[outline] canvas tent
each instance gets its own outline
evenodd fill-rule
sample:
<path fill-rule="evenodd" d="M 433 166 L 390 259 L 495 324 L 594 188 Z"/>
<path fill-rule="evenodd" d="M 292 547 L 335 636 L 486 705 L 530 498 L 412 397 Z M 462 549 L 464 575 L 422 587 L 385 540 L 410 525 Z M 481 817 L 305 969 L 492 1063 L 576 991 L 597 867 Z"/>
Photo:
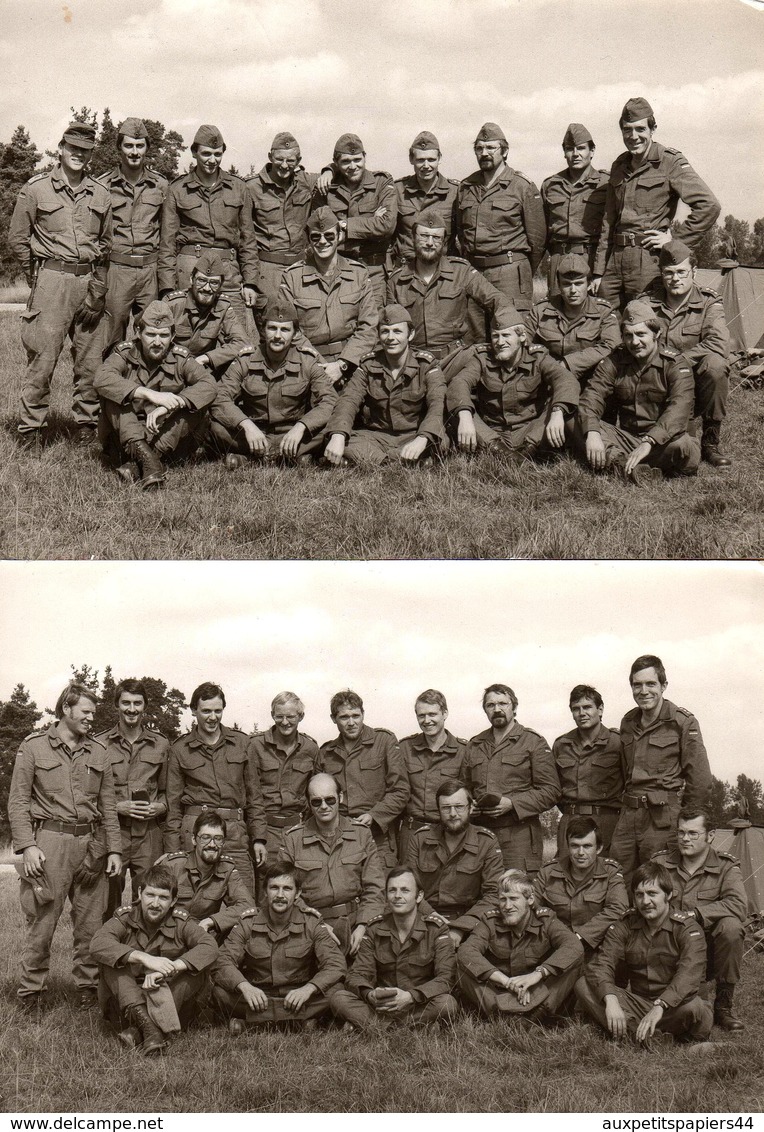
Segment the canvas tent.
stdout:
<path fill-rule="evenodd" d="M 738 819 L 730 823 L 732 828 L 715 830 L 713 844 L 715 850 L 731 853 L 739 862 L 748 899 L 748 911 L 750 917 L 764 917 L 764 829 Z"/>
<path fill-rule="evenodd" d="M 722 298 L 726 318 L 730 331 L 732 352 L 746 354 L 755 348 L 764 348 L 764 267 L 751 267 L 738 264 L 735 260 L 721 260 L 718 269 L 698 269 L 696 275 L 699 285 L 712 287 Z"/>

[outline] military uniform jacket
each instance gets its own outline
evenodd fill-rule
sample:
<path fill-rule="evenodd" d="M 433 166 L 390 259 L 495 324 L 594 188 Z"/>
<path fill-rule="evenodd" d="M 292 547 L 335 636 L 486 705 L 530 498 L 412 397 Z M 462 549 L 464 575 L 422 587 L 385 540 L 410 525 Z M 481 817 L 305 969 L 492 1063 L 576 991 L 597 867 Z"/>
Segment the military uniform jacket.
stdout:
<path fill-rule="evenodd" d="M 120 802 L 129 801 L 136 790 L 147 790 L 149 802 L 158 802 L 166 809 L 165 791 L 167 754 L 170 743 L 162 734 L 151 727 L 143 727 L 134 744 L 129 743 L 120 732 L 118 724 L 96 736 L 98 740 L 105 747 L 111 763 L 116 801 Z M 135 820 L 127 817 L 119 819 L 129 825 Z"/>
<path fill-rule="evenodd" d="M 471 931 L 484 913 L 495 907 L 498 897 L 498 884 L 503 871 L 501 848 L 494 834 L 487 829 L 471 824 L 467 826 L 457 847 L 449 851 L 443 826 L 439 822 L 421 828 L 413 833 L 409 841 L 407 864 L 413 868 L 421 881 L 426 899 L 433 909 L 448 920 L 450 926 L 465 932 Z"/>
<path fill-rule="evenodd" d="M 57 723 L 53 723 L 45 731 L 32 733 L 23 740 L 16 757 L 9 791 L 8 812 L 14 849 L 18 853 L 35 844 L 33 823 L 49 820 L 57 820 L 68 824 L 90 822 L 103 823 L 108 853 L 121 853 L 121 836 L 117 813 L 111 764 L 103 744 L 92 737 L 83 738 L 76 750 L 70 751 L 61 734 Z"/>
<path fill-rule="evenodd" d="M 436 443 L 444 434 L 445 379 L 433 356 L 426 351 L 409 348 L 404 366 L 396 379 L 392 377 L 382 349 L 364 357 L 342 392 L 327 427 L 327 433 L 342 433 L 348 438 L 355 427 L 397 435 L 414 432 Z"/>
<path fill-rule="evenodd" d="M 295 865 L 302 875 L 302 897 L 306 904 L 320 910 L 330 909 L 338 905 L 354 902 L 358 905 L 353 918 L 355 924 L 364 924 L 383 911 L 384 903 L 384 870 L 373 838 L 368 828 L 352 824 L 350 818 L 340 817 L 338 835 L 332 843 L 324 839 L 314 819 L 310 818 L 286 831 L 283 844 L 279 849 L 279 858 Z"/>
<path fill-rule="evenodd" d="M 178 177 L 169 185 L 162 215 L 158 277 L 159 292 L 174 290 L 176 285 L 175 268 L 176 255 L 182 253 L 185 246 L 202 246 L 223 245 L 237 252 L 239 266 L 244 283 L 254 286 L 257 280 L 258 261 L 250 195 L 243 179 L 221 170 L 213 188 L 203 187 L 193 171 Z"/>
<path fill-rule="evenodd" d="M 433 823 L 439 821 L 439 812 L 435 796 L 437 789 L 445 779 L 460 779 L 467 742 L 445 731 L 445 744 L 437 751 L 430 750 L 422 733 L 412 735 L 400 740 L 400 748 L 410 792 L 409 800 L 404 813 Z"/>
<path fill-rule="evenodd" d="M 130 255 L 145 255 L 158 251 L 159 244 L 161 212 L 169 184 L 162 175 L 151 169 L 144 169 L 139 181 L 134 185 L 124 177 L 118 166 L 96 178 L 98 182 L 106 188 L 111 198 L 113 225 L 113 238 L 112 251 Z"/>
<path fill-rule="evenodd" d="M 403 812 L 409 795 L 409 789 L 399 746 L 395 735 L 386 729 L 364 726 L 352 749 L 348 752 L 341 737 L 326 742 L 320 747 L 318 759 L 320 769 L 335 776 L 339 782 L 344 795 L 343 809 L 352 817 L 369 812 L 377 826 L 383 831 Z"/>
<path fill-rule="evenodd" d="M 482 173 L 478 170 L 460 183 L 457 193 L 457 233 L 462 253 L 468 256 L 491 257 L 507 251 L 521 251 L 529 257 L 532 271 L 536 270 L 543 256 L 546 242 L 546 226 L 543 207 L 537 187 L 521 173 L 506 166 L 489 188 L 484 186 Z"/>
<path fill-rule="evenodd" d="M 211 307 L 205 308 L 198 307 L 190 290 L 182 292 L 175 292 L 166 297 L 175 317 L 175 340 L 184 346 L 194 357 L 206 354 L 212 368 L 223 367 L 237 357 L 244 357 L 254 352 L 254 348 L 241 324 L 231 303 L 222 294 Z"/>
<path fill-rule="evenodd" d="M 607 189 L 605 213 L 594 268 L 594 275 L 602 275 L 612 249 L 613 238 L 617 233 L 632 232 L 638 237 L 649 229 L 668 230 L 680 199 L 690 208 L 690 214 L 683 225 L 682 241 L 693 250 L 698 245 L 704 233 L 712 227 L 721 210 L 720 204 L 708 187 L 693 169 L 683 154 L 677 150 L 652 142 L 645 158 L 635 171 L 631 166 L 631 156 L 628 151 L 621 154 L 612 165 Z"/>
<path fill-rule="evenodd" d="M 414 260 L 410 260 L 391 274 L 387 282 L 387 298 L 389 303 L 398 303 L 405 307 L 411 316 L 415 332 L 413 346 L 436 349 L 452 346 L 468 332 L 468 299 L 473 299 L 492 314 L 506 301 L 502 294 L 465 260 L 459 258 L 443 256 L 431 280 L 426 283 L 416 272 Z"/>
<path fill-rule="evenodd" d="M 559 919 L 593 949 L 599 946 L 610 924 L 620 920 L 630 906 L 621 867 L 616 861 L 598 856 L 591 869 L 582 880 L 574 879 L 569 862 L 557 860 L 542 867 L 534 881 L 534 893 L 537 906 L 547 906 L 555 912 Z"/>
<path fill-rule="evenodd" d="M 221 726 L 221 738 L 214 748 L 207 747 L 200 738 L 197 727 L 193 726 L 190 732 L 176 740 L 170 748 L 168 764 L 167 795 L 166 848 L 178 849 L 183 812 L 186 807 L 206 805 L 212 808 L 242 809 L 250 839 L 266 841 L 265 811 L 255 761 L 251 754 L 249 737 L 237 729 Z"/>
<path fill-rule="evenodd" d="M 298 732 L 296 746 L 288 753 L 279 745 L 273 727 L 252 737 L 250 748 L 257 767 L 264 800 L 267 820 L 280 819 L 279 824 L 286 824 L 285 819 L 292 817 L 292 824 L 297 821 L 306 805 L 306 792 L 309 779 L 319 768 L 319 748 L 315 741 L 306 734 Z"/>
<path fill-rule="evenodd" d="M 605 209 L 608 179 L 608 174 L 590 165 L 578 180 L 572 180 L 567 167 L 542 181 L 541 194 L 547 228 L 547 244 L 551 245 L 557 242 L 580 243 L 595 246 L 599 238 Z"/>
<path fill-rule="evenodd" d="M 392 913 L 388 912 L 370 921 L 346 981 L 347 988 L 362 998 L 375 987 L 393 987 L 410 992 L 416 1005 L 424 1004 L 439 995 L 450 994 L 456 981 L 456 956 L 448 930 L 438 917 L 417 915 L 410 934 L 404 942 L 400 940 Z"/>
<path fill-rule="evenodd" d="M 716 851 L 711 845 L 705 863 L 692 874 L 685 872 L 678 849 L 664 850 L 654 855 L 653 859 L 666 867 L 672 877 L 673 887 L 672 906 L 685 911 L 694 910 L 697 919 L 704 928 L 711 928 L 719 920 L 726 917 L 733 917 L 744 923 L 748 920 L 748 901 L 738 861 L 731 854 Z"/>
<path fill-rule="evenodd" d="M 258 252 L 304 254 L 307 247 L 305 225 L 312 207 L 317 177 L 301 168 L 296 169 L 293 180 L 286 188 L 275 182 L 271 175 L 271 165 L 267 162 L 259 172 L 245 179 L 250 198 Z"/>
<path fill-rule="evenodd" d="M 519 362 L 513 370 L 504 369 L 493 357 L 488 346 L 480 345 L 469 350 L 464 366 L 452 377 L 447 389 L 447 406 L 450 414 L 465 410 L 477 413 L 489 427 L 497 429 L 510 428 L 538 418 L 554 405 L 560 405 L 567 414 L 573 412 L 578 405 L 579 385 L 575 376 L 561 363 L 551 358 L 542 346 L 534 346 L 525 349 Z"/>
<path fill-rule="evenodd" d="M 301 331 L 320 354 L 322 347 L 331 345 L 340 350 L 339 358 L 355 366 L 376 345 L 379 314 L 368 272 L 362 264 L 351 262 L 338 255 L 335 269 L 327 275 L 321 275 L 310 261 L 299 262 L 286 269 L 282 278 L 281 293 L 297 310 Z"/>
<path fill-rule="evenodd" d="M 288 923 L 280 928 L 271 923 L 266 909 L 251 908 L 240 917 L 222 947 L 213 974 L 214 982 L 229 992 L 236 992 L 242 981 L 281 994 L 310 982 L 323 995 L 346 975 L 345 959 L 334 937 L 314 909 L 302 910 L 293 905 Z"/>
<path fill-rule="evenodd" d="M 626 792 L 638 795 L 646 794 L 650 802 L 661 804 L 667 801 L 666 792 L 676 792 L 684 788 L 683 805 L 703 805 L 711 785 L 711 776 L 707 754 L 697 720 L 691 713 L 664 698 L 658 719 L 643 729 L 640 723 L 640 710 L 636 707 L 625 714 L 621 723 L 621 733 L 625 772 Z"/>
<path fill-rule="evenodd" d="M 139 900 L 130 905 L 122 907 L 95 933 L 90 945 L 92 959 L 99 965 L 114 968 L 127 966 L 131 952 L 137 951 L 174 960 L 182 959 L 191 972 L 199 973 L 214 962 L 218 953 L 217 943 L 184 909 L 174 906 L 159 925 L 145 925 Z"/>
<path fill-rule="evenodd" d="M 651 304 L 662 327 L 662 339 L 668 347 L 682 354 L 693 367 L 709 354 L 715 354 L 726 360 L 729 356 L 730 336 L 721 299 L 713 289 L 694 285 L 679 307 L 673 311 L 667 306 L 665 291 L 662 282 L 656 281 L 649 291 L 640 297 Z"/>
<path fill-rule="evenodd" d="M 634 436 L 643 438 L 652 437 L 658 445 L 664 445 L 687 430 L 694 406 L 694 381 L 689 365 L 684 357 L 665 347 L 659 347 L 652 359 L 646 363 L 637 362 L 625 349 L 618 350 L 600 363 L 582 393 L 579 414 L 582 432 L 601 431 L 601 416 L 611 396 L 617 406 L 619 426 Z"/>
<path fill-rule="evenodd" d="M 574 934 L 547 908 L 531 908 L 527 925 L 522 932 L 517 933 L 503 923 L 500 913 L 497 909 L 487 912 L 460 947 L 458 953 L 458 965 L 479 981 L 485 981 L 497 970 L 510 977 L 528 974 L 542 964 L 552 975 L 562 974 L 574 967 L 583 957 L 583 947 Z"/>
<path fill-rule="evenodd" d="M 72 263 L 83 262 L 105 266 L 112 244 L 112 211 L 110 194 L 99 182 L 84 174 L 77 189 L 71 189 L 58 164 L 50 173 L 36 175 L 19 191 L 8 231 L 8 245 L 28 274 L 32 269 L 32 259 L 41 260 L 56 258 Z"/>
<path fill-rule="evenodd" d="M 672 911 L 659 929 L 651 936 L 643 919 L 638 912 L 631 910 L 623 918 L 608 928 L 601 946 L 587 972 L 587 979 L 601 998 L 617 992 L 615 977 L 618 964 L 626 963 L 631 992 L 652 1000 L 659 997 L 671 1008 L 678 1006 L 697 995 L 706 970 L 706 944 L 703 931 L 696 921 L 685 913 Z"/>
<path fill-rule="evenodd" d="M 191 411 L 199 411 L 210 405 L 216 396 L 216 385 L 214 377 L 206 368 L 195 361 L 183 345 L 173 344 L 165 358 L 156 368 L 150 369 L 143 356 L 139 339 L 121 343 L 107 358 L 95 375 L 94 382 L 95 389 L 102 398 L 121 405 L 130 403 L 138 387 L 180 394 Z"/>
<path fill-rule="evenodd" d="M 442 217 L 445 229 L 445 247 L 450 248 L 453 244 L 454 212 L 459 181 L 448 179 L 438 172 L 436 180 L 427 191 L 421 189 L 415 173 L 394 181 L 398 200 L 398 217 L 394 248 L 395 254 L 401 259 L 408 259 L 414 255 L 413 229 L 419 215 L 426 210 L 433 209 Z"/>
<path fill-rule="evenodd" d="M 309 435 L 320 432 L 326 424 L 337 401 L 338 393 L 308 345 L 302 346 L 293 342 L 285 358 L 277 368 L 273 368 L 260 351 L 254 351 L 232 363 L 218 384 L 217 398 L 212 410 L 212 417 L 231 430 L 238 428 L 244 420 L 251 419 L 265 433 L 287 432 L 297 422 L 304 424 Z"/>
<path fill-rule="evenodd" d="M 232 858 L 223 854 L 211 871 L 204 873 L 197 862 L 195 851 L 169 853 L 160 857 L 156 863 L 165 866 L 174 874 L 178 885 L 177 904 L 198 922 L 211 917 L 217 932 L 224 934 L 237 922 L 242 913 L 253 904 L 253 896 L 237 869 Z"/>
<path fill-rule="evenodd" d="M 521 821 L 534 818 L 557 803 L 560 791 L 556 766 L 547 742 L 540 734 L 521 725 L 515 719 L 508 734 L 496 743 L 493 736 L 493 729 L 489 728 L 470 739 L 465 757 L 465 772 L 477 803 L 485 794 L 498 794 L 512 799 L 513 807 L 509 814 L 510 820 Z M 481 823 L 491 828 L 496 821 L 504 823 L 507 815 L 499 819 L 488 819 L 481 815 Z"/>
<path fill-rule="evenodd" d="M 325 203 L 339 219 L 347 222 L 342 249 L 344 255 L 364 261 L 371 257 L 382 259 L 386 253 L 396 229 L 398 206 L 398 199 L 395 184 L 391 176 L 385 172 L 365 170 L 362 180 L 358 186 L 354 187 L 343 184 L 336 180 L 328 187 L 325 198 L 316 198 L 315 207 Z M 382 207 L 387 208 L 387 214 L 383 218 L 375 217 L 375 212 Z"/>
<path fill-rule="evenodd" d="M 561 802 L 602 804 L 620 808 L 624 787 L 620 731 L 600 725 L 591 744 L 585 745 L 577 728 L 556 738 L 552 749 L 561 785 Z"/>
<path fill-rule="evenodd" d="M 529 339 L 544 346 L 552 357 L 561 361 L 580 380 L 599 363 L 621 345 L 621 335 L 617 315 L 609 303 L 602 299 L 588 296 L 580 314 L 570 320 L 565 314 L 562 298 L 557 296 L 547 301 L 535 304 L 528 319 L 528 331 Z"/>

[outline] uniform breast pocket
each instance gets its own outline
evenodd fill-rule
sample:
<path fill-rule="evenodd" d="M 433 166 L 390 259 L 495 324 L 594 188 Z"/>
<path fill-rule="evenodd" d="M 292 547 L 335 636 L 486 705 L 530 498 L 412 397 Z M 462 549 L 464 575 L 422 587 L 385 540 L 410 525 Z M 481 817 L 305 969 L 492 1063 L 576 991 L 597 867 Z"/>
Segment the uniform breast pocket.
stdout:
<path fill-rule="evenodd" d="M 257 934 L 254 933 L 247 944 L 245 956 L 258 961 L 269 960 L 271 955 L 271 946 L 269 940 L 263 935 Z"/>
<path fill-rule="evenodd" d="M 359 766 L 365 773 L 369 773 L 379 771 L 383 765 L 384 757 L 382 753 L 373 750 L 361 755 L 359 759 Z"/>
<path fill-rule="evenodd" d="M 604 906 L 606 897 L 607 883 L 606 878 L 601 878 L 589 885 L 583 896 L 585 903 L 591 910 L 591 915 Z"/>
<path fill-rule="evenodd" d="M 670 734 L 665 735 L 655 735 L 650 738 L 648 745 L 648 758 L 651 768 L 658 770 L 671 767 L 677 762 L 680 752 L 678 737 Z"/>
<path fill-rule="evenodd" d="M 236 215 L 242 207 L 242 202 L 237 194 L 228 190 L 224 190 L 221 197 L 221 204 L 227 218 L 234 219 Z"/>
<path fill-rule="evenodd" d="M 339 296 L 339 301 L 343 308 L 356 308 L 359 306 L 361 298 L 361 290 L 341 290 Z"/>
<path fill-rule="evenodd" d="M 83 783 L 85 792 L 89 795 L 96 796 L 99 794 L 103 775 L 103 769 L 102 765 L 87 761 L 84 765 L 84 770 Z"/>
<path fill-rule="evenodd" d="M 92 202 L 89 207 L 89 230 L 91 234 L 96 235 L 100 233 L 102 229 L 104 221 L 104 217 L 107 206 L 104 204 Z"/>
<path fill-rule="evenodd" d="M 67 230 L 68 224 L 65 210 L 62 202 L 56 201 L 50 202 L 37 202 L 37 218 L 40 228 L 46 233 L 61 233 Z"/>
<path fill-rule="evenodd" d="M 665 178 L 659 174 L 654 173 L 645 175 L 639 178 L 636 188 L 636 197 L 637 201 L 656 202 L 661 193 L 667 190 L 667 182 Z"/>
<path fill-rule="evenodd" d="M 516 388 L 520 399 L 525 401 L 534 399 L 545 392 L 545 389 L 540 374 L 532 372 L 524 374 L 517 379 L 516 384 Z"/>
<path fill-rule="evenodd" d="M 364 849 L 355 843 L 346 843 L 343 847 L 340 853 L 340 860 L 343 865 L 347 865 L 359 868 L 365 857 Z"/>
<path fill-rule="evenodd" d="M 285 954 L 294 962 L 307 962 L 311 956 L 312 950 L 312 942 L 308 939 L 300 939 L 287 943 L 285 947 Z"/>
<path fill-rule="evenodd" d="M 474 876 L 480 872 L 481 866 L 480 861 L 476 855 L 470 854 L 464 854 L 460 859 L 457 865 L 457 873 L 464 876 Z"/>
<path fill-rule="evenodd" d="M 310 402 L 308 384 L 298 378 L 284 380 L 281 389 L 281 398 L 286 409 L 298 412 L 303 409 L 307 409 Z"/>

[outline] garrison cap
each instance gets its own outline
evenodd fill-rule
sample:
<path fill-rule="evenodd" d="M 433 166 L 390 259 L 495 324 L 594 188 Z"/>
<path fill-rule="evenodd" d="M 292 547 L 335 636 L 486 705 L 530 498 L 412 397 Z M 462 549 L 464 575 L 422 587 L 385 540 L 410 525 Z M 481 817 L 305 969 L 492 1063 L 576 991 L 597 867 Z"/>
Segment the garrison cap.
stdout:
<path fill-rule="evenodd" d="M 507 139 L 501 127 L 495 123 L 486 121 L 480 129 L 475 140 L 475 144 L 481 141 L 498 141 L 508 145 Z"/>
<path fill-rule="evenodd" d="M 94 126 L 87 122 L 73 121 L 66 128 L 63 134 L 63 140 L 80 148 L 89 150 L 94 148 L 96 143 L 96 131 Z"/>
<path fill-rule="evenodd" d="M 170 328 L 174 329 L 175 323 L 174 315 L 171 307 L 167 302 L 158 300 L 153 300 L 145 309 L 140 317 L 140 322 L 142 326 L 149 326 L 157 328 Z"/>
<path fill-rule="evenodd" d="M 412 321 L 411 315 L 401 304 L 391 303 L 384 306 L 380 313 L 379 326 L 403 323 L 411 325 Z"/>
<path fill-rule="evenodd" d="M 321 206 L 314 212 L 310 214 L 306 223 L 306 230 L 308 233 L 317 232 L 324 232 L 330 229 L 339 227 L 339 219 L 329 206 Z"/>
<path fill-rule="evenodd" d="M 299 144 L 295 138 L 290 132 L 284 131 L 280 131 L 275 136 L 271 145 L 271 151 L 279 149 L 300 149 Z"/>
<path fill-rule="evenodd" d="M 193 269 L 192 274 L 200 273 L 209 276 L 219 276 L 224 279 L 227 274 L 227 265 L 217 249 L 207 248 L 199 256 Z"/>
<path fill-rule="evenodd" d="M 628 303 L 624 309 L 623 320 L 623 325 L 635 325 L 641 323 L 646 322 L 655 318 L 655 312 L 651 305 L 644 300 L 637 299 Z"/>
<path fill-rule="evenodd" d="M 197 130 L 192 143 L 195 146 L 203 146 L 213 148 L 221 148 L 225 149 L 225 143 L 218 127 L 210 124 L 201 124 Z"/>
<path fill-rule="evenodd" d="M 593 138 L 589 131 L 582 123 L 569 123 L 562 142 L 563 147 L 574 147 L 586 143 L 594 144 Z"/>
<path fill-rule="evenodd" d="M 636 97 L 628 100 L 624 106 L 621 116 L 621 121 L 628 123 L 632 123 L 654 117 L 654 113 L 648 101 L 642 97 Z"/>
<path fill-rule="evenodd" d="M 679 239 L 673 239 L 666 244 L 661 249 L 659 257 L 659 267 L 663 267 L 669 265 L 677 265 L 682 263 L 691 257 L 693 253 L 689 247 Z"/>
<path fill-rule="evenodd" d="M 491 328 L 497 330 L 509 328 L 517 326 L 525 326 L 525 319 L 511 302 L 506 302 L 494 311 L 491 321 Z"/>
<path fill-rule="evenodd" d="M 429 208 L 418 214 L 415 221 L 414 227 L 422 227 L 430 229 L 441 229 L 445 231 L 446 227 L 446 222 L 442 214 L 433 208 Z"/>
<path fill-rule="evenodd" d="M 349 133 L 345 133 L 339 137 L 334 146 L 333 155 L 335 159 L 343 154 L 365 154 L 363 143 L 357 134 Z"/>
<path fill-rule="evenodd" d="M 411 144 L 411 149 L 437 149 L 440 154 L 440 145 L 438 139 L 432 132 L 425 130 L 419 132 Z"/>
<path fill-rule="evenodd" d="M 264 323 L 269 321 L 278 322 L 291 322 L 297 326 L 298 320 L 298 315 L 296 310 L 292 304 L 282 297 L 277 295 L 269 297 L 267 302 L 261 313 L 261 318 Z"/>
<path fill-rule="evenodd" d="M 588 278 L 590 271 L 588 261 L 582 256 L 578 254 L 565 254 L 560 259 L 557 268 L 557 273 L 558 277 L 565 276 L 582 276 Z"/>
<path fill-rule="evenodd" d="M 117 128 L 117 134 L 137 139 L 148 139 L 148 133 L 144 121 L 136 117 L 128 117 L 120 123 Z"/>

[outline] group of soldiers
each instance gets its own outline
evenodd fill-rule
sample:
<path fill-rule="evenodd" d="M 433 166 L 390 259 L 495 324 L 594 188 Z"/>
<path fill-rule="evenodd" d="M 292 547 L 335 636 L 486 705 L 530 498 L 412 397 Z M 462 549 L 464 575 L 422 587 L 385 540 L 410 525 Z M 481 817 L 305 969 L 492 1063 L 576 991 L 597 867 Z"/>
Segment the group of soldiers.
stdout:
<path fill-rule="evenodd" d="M 650 104 L 640 96 L 625 103 L 619 122 L 625 149 L 608 174 L 593 167 L 595 141 L 582 123 L 570 123 L 562 140 L 566 167 L 537 186 L 508 165 L 508 140 L 497 123 L 484 123 L 473 142 L 478 169 L 460 183 L 440 173 L 440 142 L 429 130 L 418 133 L 408 150 L 413 173 L 398 180 L 368 168 L 361 138 L 345 132 L 319 175 L 304 171 L 298 142 L 290 132 L 276 134 L 263 169 L 244 180 L 222 169 L 225 141 L 217 126 L 200 125 L 191 147 L 193 167 L 170 183 L 152 170 L 144 121 L 130 117 L 118 125 L 116 168 L 95 180 L 86 173 L 96 129 L 75 121 L 64 132 L 55 169 L 32 178 L 19 194 L 8 238 L 33 287 L 21 329 L 28 360 L 18 430 L 21 443 L 38 455 L 44 442 L 52 374 L 67 334 L 73 343 L 75 438 L 87 447 L 98 438 L 109 462 L 125 482 L 150 489 L 165 483 L 165 464 L 186 457 L 222 458 L 231 472 L 255 459 L 374 466 L 389 460 L 425 464 L 456 447 L 468 454 L 486 448 L 510 462 L 551 458 L 566 446 L 596 471 L 611 470 L 635 482 L 696 472 L 702 457 L 719 469 L 731 464 L 719 445 L 728 392 L 729 336 L 720 299 L 695 281 L 694 249 L 719 216 L 720 204 L 680 152 L 654 141 L 656 124 Z M 549 253 L 549 298 L 533 304 L 533 274 Z M 671 229 L 680 200 L 690 209 L 679 239 Z M 693 416 L 702 417 L 701 442 L 690 432 Z"/>
<path fill-rule="evenodd" d="M 712 848 L 713 827 L 704 806 L 712 778 L 696 717 L 666 699 L 667 675 L 659 656 L 635 659 L 628 678 L 635 703 L 616 730 L 603 724 L 603 700 L 596 688 L 580 683 L 569 694 L 574 727 L 550 746 L 538 732 L 517 722 L 517 694 L 503 682 L 486 687 L 482 702 L 489 726 L 467 742 L 447 730 L 447 699 L 435 688 L 417 695 L 414 709 L 419 731 L 399 741 L 391 731 L 366 724 L 362 697 L 347 689 L 332 696 L 330 714 L 338 734 L 320 747 L 300 729 L 305 709 L 295 692 L 282 692 L 272 700 L 272 727 L 250 736 L 221 722 L 227 702 L 221 686 L 203 682 L 191 695 L 192 728 L 172 743 L 146 723 L 150 705 L 142 682 L 126 678 L 115 689 L 116 724 L 97 736 L 90 734 L 98 700 L 86 685 L 69 684 L 58 700 L 55 723 L 23 740 L 12 775 L 9 815 L 27 925 L 17 1002 L 30 1013 L 43 1008 L 53 934 L 68 896 L 74 929 L 74 980 L 82 1010 L 99 1003 L 126 1046 L 157 1054 L 207 1000 L 237 1035 L 250 1023 L 315 1024 L 319 1016 L 338 1019 L 351 1030 L 376 1032 L 386 1024 L 454 1021 L 459 1003 L 484 1015 L 558 1025 L 577 1008 L 618 1038 L 650 1039 L 657 1028 L 689 1042 L 705 1042 L 714 1022 L 728 1032 L 744 1028 L 733 1012 L 733 993 L 740 974 L 748 902 L 735 859 Z M 557 858 L 543 866 L 542 814 L 558 806 Z M 706 977 L 715 981 L 713 1009 L 700 993 Z M 133 902 L 122 903 L 129 869 Z"/>

